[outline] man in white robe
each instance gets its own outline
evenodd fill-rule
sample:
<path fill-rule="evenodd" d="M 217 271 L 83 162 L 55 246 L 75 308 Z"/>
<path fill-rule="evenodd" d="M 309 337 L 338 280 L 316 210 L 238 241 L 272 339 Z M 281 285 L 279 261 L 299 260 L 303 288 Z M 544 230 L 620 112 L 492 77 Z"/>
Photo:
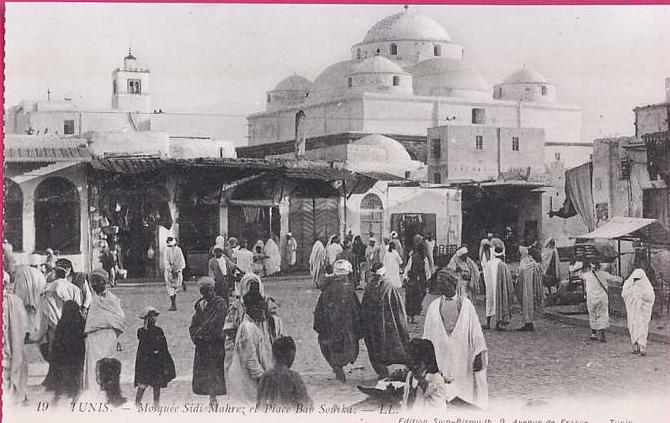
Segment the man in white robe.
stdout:
<path fill-rule="evenodd" d="M 502 263 L 501 257 L 504 255 L 499 251 L 497 255 L 494 250 L 492 250 L 490 259 L 486 263 L 483 269 L 483 271 L 486 293 L 486 311 L 485 313 L 487 321 L 486 325 L 483 326 L 484 329 L 490 329 L 491 318 L 496 315 L 496 294 L 498 267 L 499 263 Z"/>
<path fill-rule="evenodd" d="M 639 268 L 633 271 L 622 287 L 622 296 L 626 305 L 627 315 L 627 322 L 634 354 L 646 355 L 649 324 L 651 319 L 652 311 L 655 299 L 655 294 L 652 286 L 644 270 Z"/>
<path fill-rule="evenodd" d="M 109 277 L 106 271 L 99 269 L 90 273 L 89 278 L 94 294 L 85 325 L 85 341 L 86 347 L 83 379 L 84 389 L 91 390 L 99 389 L 96 379 L 96 365 L 99 360 L 105 358 L 116 358 L 117 353 L 120 349 L 118 343 L 118 337 L 123 333 L 125 316 L 119 299 L 106 288 Z"/>
<path fill-rule="evenodd" d="M 254 273 L 253 262 L 254 255 L 247 247 L 247 241 L 242 239 L 239 249 L 233 253 L 233 260 L 238 268 L 245 273 Z"/>
<path fill-rule="evenodd" d="M 488 364 L 487 349 L 481 326 L 474 306 L 467 297 L 457 295 L 456 290 L 457 283 L 456 279 L 446 273 L 438 273 L 438 282 L 442 296 L 431 303 L 426 314 L 423 338 L 428 339 L 433 343 L 439 370 L 446 379 L 452 381 L 454 395 L 467 402 L 481 408 L 487 408 L 489 400 L 486 371 Z"/>
<path fill-rule="evenodd" d="M 168 295 L 171 302 L 171 306 L 167 311 L 177 311 L 176 301 L 176 297 L 180 287 L 182 287 L 183 281 L 183 271 L 185 268 L 185 259 L 181 248 L 177 246 L 177 240 L 172 237 L 168 237 L 164 263 L 165 268 L 164 273 L 164 278 Z"/>
<path fill-rule="evenodd" d="M 38 269 L 41 264 L 40 255 L 32 255 L 30 266 L 19 266 L 15 272 L 14 279 L 15 294 L 22 300 L 25 307 L 27 318 L 27 322 L 26 333 L 28 334 L 27 338 L 32 341 L 37 341 L 36 337 L 38 336 L 40 324 L 40 311 L 39 307 L 40 301 L 40 296 L 46 288 L 46 280 L 44 274 Z"/>
<path fill-rule="evenodd" d="M 263 249 L 264 253 L 267 258 L 264 260 L 266 276 L 269 276 L 281 272 L 281 255 L 278 247 L 275 241 L 271 235 L 265 244 Z"/>
<path fill-rule="evenodd" d="M 295 270 L 295 266 L 297 261 L 297 251 L 298 245 L 296 240 L 293 236 L 291 232 L 288 232 L 286 236 L 285 261 L 288 266 L 288 270 L 291 274 Z"/>
<path fill-rule="evenodd" d="M 4 280 L 2 320 L 2 335 L 3 339 L 2 346 L 3 389 L 4 403 L 9 403 L 8 399 L 11 398 L 11 402 L 27 402 L 28 358 L 25 354 L 24 345 L 24 337 L 26 332 L 27 318 L 24 306 L 21 299 L 11 292 L 13 288 L 8 272 L 4 272 Z"/>
<path fill-rule="evenodd" d="M 343 252 L 342 247 L 339 242 L 339 235 L 333 235 L 330 240 L 329 244 L 326 248 L 326 256 L 328 264 L 333 265 L 337 259 L 338 255 Z"/>
<path fill-rule="evenodd" d="M 314 286 L 318 286 L 319 280 L 324 270 L 326 262 L 326 250 L 323 244 L 323 235 L 319 235 L 318 239 L 314 243 L 310 256 L 309 262 L 310 266 L 310 272 L 312 276 Z"/>

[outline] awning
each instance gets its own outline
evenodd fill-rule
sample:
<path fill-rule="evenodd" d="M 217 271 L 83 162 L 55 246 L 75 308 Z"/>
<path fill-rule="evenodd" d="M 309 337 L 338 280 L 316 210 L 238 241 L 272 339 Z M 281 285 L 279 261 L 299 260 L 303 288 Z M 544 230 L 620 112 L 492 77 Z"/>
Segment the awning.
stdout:
<path fill-rule="evenodd" d="M 670 234 L 660 223 L 657 219 L 652 219 L 616 216 L 612 218 L 607 222 L 589 233 L 577 236 L 574 238 L 583 239 L 598 239 L 621 240 L 633 240 L 638 239 L 643 242 L 654 244 L 670 244 Z"/>

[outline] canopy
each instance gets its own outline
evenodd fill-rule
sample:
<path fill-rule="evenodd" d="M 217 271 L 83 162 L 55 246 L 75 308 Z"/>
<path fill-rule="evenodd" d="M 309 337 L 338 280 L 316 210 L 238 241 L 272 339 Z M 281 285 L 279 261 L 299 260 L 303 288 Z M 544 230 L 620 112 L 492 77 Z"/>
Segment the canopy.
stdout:
<path fill-rule="evenodd" d="M 628 240 L 639 239 L 640 241 L 652 244 L 670 244 L 670 234 L 660 223 L 657 219 L 638 218 L 630 217 L 621 217 L 617 216 L 612 218 L 607 222 L 594 230 L 586 234 L 577 236 L 576 238 L 585 239 L 609 239 Z"/>

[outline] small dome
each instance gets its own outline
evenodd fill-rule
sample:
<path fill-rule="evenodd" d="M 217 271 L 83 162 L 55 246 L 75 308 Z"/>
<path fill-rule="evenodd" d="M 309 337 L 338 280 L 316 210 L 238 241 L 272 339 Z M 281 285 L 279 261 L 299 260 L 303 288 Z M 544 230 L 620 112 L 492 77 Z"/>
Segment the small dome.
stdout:
<path fill-rule="evenodd" d="M 421 40 L 450 42 L 451 38 L 444 28 L 433 19 L 423 15 L 418 15 L 405 10 L 405 11 L 389 16 L 376 23 L 367 33 L 362 43 L 390 41 L 393 40 Z"/>
<path fill-rule="evenodd" d="M 465 62 L 460 60 L 441 58 L 433 58 L 418 63 L 409 70 L 414 78 L 415 93 L 419 95 L 435 95 L 436 91 L 452 90 L 463 91 L 477 91 L 488 94 L 490 90 L 487 82 L 477 70 Z"/>
<path fill-rule="evenodd" d="M 334 64 L 325 69 L 315 80 L 310 91 L 310 95 L 307 99 L 308 102 L 312 102 L 331 98 L 335 98 L 345 93 L 347 89 L 346 80 L 346 75 L 350 74 L 351 70 L 352 61 L 342 61 Z"/>
<path fill-rule="evenodd" d="M 349 73 L 350 75 L 359 74 L 365 74 L 369 73 L 374 74 L 381 73 L 406 74 L 401 67 L 392 61 L 381 56 L 374 56 L 353 64 Z"/>
<path fill-rule="evenodd" d="M 359 146 L 369 148 L 374 148 L 376 151 L 375 157 L 360 157 L 360 161 L 368 161 L 375 160 L 401 162 L 408 162 L 412 160 L 411 157 L 403 145 L 399 142 L 391 138 L 377 134 L 371 134 L 357 140 L 351 144 L 354 148 Z"/>
<path fill-rule="evenodd" d="M 504 81 L 505 84 L 512 84 L 535 83 L 548 83 L 547 79 L 543 75 L 536 71 L 527 68 L 523 68 L 508 76 Z"/>
<path fill-rule="evenodd" d="M 312 82 L 306 78 L 296 74 L 294 74 L 286 78 L 281 81 L 275 86 L 274 90 L 279 91 L 307 91 L 311 90 L 312 86 Z"/>

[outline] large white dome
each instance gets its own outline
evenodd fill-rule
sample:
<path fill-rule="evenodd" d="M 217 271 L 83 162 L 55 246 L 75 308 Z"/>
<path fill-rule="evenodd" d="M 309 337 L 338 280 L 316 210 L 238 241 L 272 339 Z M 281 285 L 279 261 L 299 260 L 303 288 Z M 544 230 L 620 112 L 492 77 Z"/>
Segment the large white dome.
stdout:
<path fill-rule="evenodd" d="M 543 75 L 536 71 L 526 68 L 522 68 L 508 76 L 503 83 L 506 84 L 515 84 L 538 83 L 548 83 L 547 79 Z"/>
<path fill-rule="evenodd" d="M 274 90 L 281 91 L 309 91 L 312 87 L 312 82 L 306 78 L 296 74 L 286 77 L 275 86 Z"/>
<path fill-rule="evenodd" d="M 445 29 L 433 19 L 423 15 L 418 15 L 406 10 L 401 12 L 387 17 L 376 23 L 367 33 L 362 43 L 391 41 L 396 40 L 421 40 L 450 42 L 451 38 Z"/>
<path fill-rule="evenodd" d="M 408 70 L 413 75 L 414 87 L 414 93 L 418 95 L 429 95 L 463 97 L 490 97 L 490 89 L 488 84 L 481 74 L 473 67 L 463 61 L 459 60 L 443 58 L 432 58 L 418 63 Z"/>
<path fill-rule="evenodd" d="M 405 74 L 406 72 L 398 65 L 390 60 L 380 56 L 374 56 L 353 64 L 351 68 L 350 74 L 365 74 L 369 73 L 374 74 L 384 73 L 399 74 Z"/>
<path fill-rule="evenodd" d="M 359 155 L 355 155 L 354 161 L 396 162 L 409 162 L 412 160 L 410 155 L 401 143 L 391 138 L 377 134 L 371 134 L 357 140 L 351 144 L 354 148 L 361 147 L 361 150 L 369 151 L 375 155 L 373 156 L 362 157 Z"/>
<path fill-rule="evenodd" d="M 346 94 L 347 86 L 346 76 L 351 73 L 351 65 L 355 62 L 349 61 L 342 61 L 334 64 L 325 69 L 315 80 L 310 91 L 307 101 L 312 102 L 338 97 Z"/>

